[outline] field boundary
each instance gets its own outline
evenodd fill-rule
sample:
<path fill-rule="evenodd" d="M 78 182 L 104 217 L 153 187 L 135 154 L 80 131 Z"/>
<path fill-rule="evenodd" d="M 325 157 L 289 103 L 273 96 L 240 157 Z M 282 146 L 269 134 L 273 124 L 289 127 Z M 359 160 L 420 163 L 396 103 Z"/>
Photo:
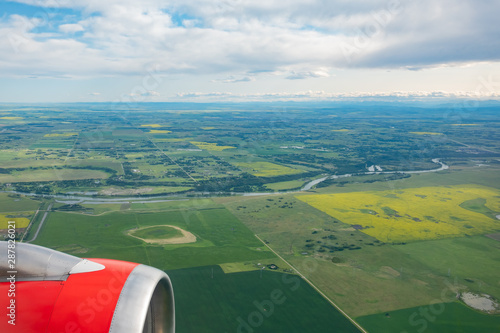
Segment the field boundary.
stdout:
<path fill-rule="evenodd" d="M 334 302 L 327 296 L 307 278 L 298 270 L 291 264 L 287 261 L 267 244 L 256 234 L 255 233 L 255 237 L 256 237 L 269 249 L 277 256 L 287 264 L 304 280 L 312 287 L 323 297 L 331 304 L 341 313 L 355 325 L 360 331 L 364 333 L 368 333 L 366 330 L 351 317 L 346 313 Z"/>
<path fill-rule="evenodd" d="M 171 225 L 151 225 L 153 226 L 148 226 L 140 228 L 132 229 L 127 232 L 127 235 L 143 241 L 150 244 L 163 244 L 161 245 L 170 244 L 187 244 L 196 242 L 197 240 L 196 236 L 190 232 L 183 229 L 179 227 Z M 133 232 L 150 228 L 159 227 L 169 227 L 177 230 L 181 232 L 182 236 L 178 237 L 174 237 L 165 239 L 152 239 L 142 238 L 138 236 L 133 235 Z"/>

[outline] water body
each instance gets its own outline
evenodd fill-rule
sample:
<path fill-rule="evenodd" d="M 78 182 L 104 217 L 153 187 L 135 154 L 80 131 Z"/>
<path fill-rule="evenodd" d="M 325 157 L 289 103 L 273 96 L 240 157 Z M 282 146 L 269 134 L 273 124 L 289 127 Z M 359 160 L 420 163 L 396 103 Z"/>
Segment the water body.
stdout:
<path fill-rule="evenodd" d="M 185 201 L 189 199 L 172 199 L 182 197 L 175 194 L 151 197 L 149 201 L 147 197 L 135 196 L 137 197 L 115 198 L 97 198 L 69 195 L 64 195 L 60 194 L 54 195 L 42 195 L 34 193 L 26 193 L 15 191 L 0 191 L 0 193 L 11 193 L 29 196 L 39 196 L 55 198 L 57 202 L 67 204 L 112 204 L 135 203 L 153 203 L 173 201 Z M 435 169 L 412 171 L 372 171 L 354 174 L 332 175 L 327 176 L 311 181 L 306 184 L 298 191 L 274 192 L 265 192 L 257 193 L 253 192 L 247 193 L 238 193 L 236 192 L 230 193 L 231 195 L 256 196 L 274 194 L 280 194 L 295 193 L 309 190 L 316 185 L 328 179 L 335 179 L 346 178 L 358 175 L 394 174 L 398 173 L 407 174 L 412 174 L 437 172 L 449 169 L 449 166 L 442 162 L 437 158 L 431 160 L 432 162 L 441 166 Z M 212 196 L 221 195 L 223 192 L 196 192 L 195 194 L 206 196 Z M 75 194 L 79 192 L 71 192 Z M 500 214 L 496 217 L 499 218 Z"/>
<path fill-rule="evenodd" d="M 360 173 L 353 174 L 335 175 L 324 177 L 310 182 L 305 185 L 300 191 L 305 191 L 310 190 L 314 186 L 328 179 L 335 179 L 351 177 L 354 175 L 366 175 L 389 174 L 397 174 L 395 173 L 404 174 L 411 174 L 426 173 L 442 171 L 450 168 L 449 166 L 442 162 L 437 158 L 433 159 L 432 158 L 432 162 L 441 166 L 435 169 L 424 170 L 410 171 L 371 171 Z M 381 170 L 380 166 L 374 166 L 376 167 Z"/>

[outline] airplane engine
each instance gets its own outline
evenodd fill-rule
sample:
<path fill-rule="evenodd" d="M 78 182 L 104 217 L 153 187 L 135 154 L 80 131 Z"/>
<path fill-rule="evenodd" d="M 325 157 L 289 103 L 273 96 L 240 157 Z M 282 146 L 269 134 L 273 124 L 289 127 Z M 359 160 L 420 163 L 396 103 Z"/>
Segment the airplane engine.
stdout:
<path fill-rule="evenodd" d="M 39 246 L 29 244 L 0 241 L 0 306 L 2 314 L 0 318 L 0 332 L 5 333 L 17 332 L 22 333 L 39 332 L 58 333 L 175 333 L 175 310 L 173 290 L 169 277 L 162 271 L 145 265 L 123 261 L 104 259 L 83 259 Z"/>

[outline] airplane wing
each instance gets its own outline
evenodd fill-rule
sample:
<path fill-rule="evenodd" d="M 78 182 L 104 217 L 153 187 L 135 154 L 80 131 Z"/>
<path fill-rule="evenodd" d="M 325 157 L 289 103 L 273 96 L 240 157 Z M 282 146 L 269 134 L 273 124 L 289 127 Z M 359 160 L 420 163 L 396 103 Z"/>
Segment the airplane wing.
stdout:
<path fill-rule="evenodd" d="M 175 333 L 175 310 L 173 290 L 170 279 L 163 271 L 141 264 L 105 259 L 83 259 L 39 246 L 29 244 L 0 241 L 0 306 L 2 314 L 0 318 L 0 333 L 22 333 L 39 332 L 62 333 Z"/>

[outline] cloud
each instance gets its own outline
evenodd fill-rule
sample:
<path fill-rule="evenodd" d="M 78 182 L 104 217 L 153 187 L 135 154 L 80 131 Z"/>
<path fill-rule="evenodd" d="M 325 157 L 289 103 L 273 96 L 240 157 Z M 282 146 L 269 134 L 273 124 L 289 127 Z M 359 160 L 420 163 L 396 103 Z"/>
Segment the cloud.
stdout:
<path fill-rule="evenodd" d="M 247 76 L 241 77 L 238 78 L 233 76 L 230 76 L 224 79 L 216 79 L 211 81 L 211 82 L 218 83 L 218 82 L 223 83 L 231 83 L 246 82 L 250 82 L 255 81 L 255 77 L 251 77 Z"/>
<path fill-rule="evenodd" d="M 295 67 L 286 78 L 292 80 L 327 77 L 331 71 L 341 68 L 393 68 L 424 69 L 438 67 L 444 64 L 454 66 L 485 61 L 500 62 L 500 29 L 495 28 L 500 7 L 498 2 L 439 0 L 408 1 L 366 0 L 349 1 L 337 0 L 285 1 L 220 0 L 172 0 L 167 2 L 159 0 L 110 0 L 106 1 L 80 0 L 58 2 L 37 0 L 16 0 L 19 2 L 40 7 L 40 15 L 31 18 L 20 13 L 8 13 L 0 19 L 0 74 L 7 76 L 49 76 L 66 75 L 77 77 L 144 75 L 146 64 L 156 63 L 164 74 L 188 73 L 226 75 L 232 73 L 283 72 Z M 62 11 L 63 7 L 71 9 L 77 14 L 65 16 L 63 21 L 51 20 L 51 11 Z M 252 76 L 228 77 L 215 82 L 234 83 L 252 81 Z"/>
<path fill-rule="evenodd" d="M 330 77 L 330 76 L 327 70 L 317 70 L 315 71 L 310 71 L 298 72 L 292 71 L 290 75 L 286 77 L 286 79 L 295 80 L 306 79 L 311 78 Z"/>
<path fill-rule="evenodd" d="M 175 94 L 180 100 L 203 101 L 219 100 L 220 98 L 237 101 L 241 100 L 250 101 L 286 101 L 293 100 L 297 101 L 304 100 L 342 100 L 359 99 L 367 100 L 410 99 L 454 99 L 458 98 L 473 99 L 479 99 L 496 98 L 500 97 L 500 92 L 458 91 L 454 92 L 438 91 L 403 91 L 381 92 L 363 92 L 341 93 L 333 93 L 322 91 L 301 91 L 297 92 L 287 92 L 255 93 L 251 94 L 243 93 L 219 92 L 188 92 Z"/>
<path fill-rule="evenodd" d="M 59 30 L 64 33 L 74 33 L 78 32 L 83 31 L 85 30 L 83 26 L 79 24 L 61 24 L 63 25 L 59 25 Z"/>

